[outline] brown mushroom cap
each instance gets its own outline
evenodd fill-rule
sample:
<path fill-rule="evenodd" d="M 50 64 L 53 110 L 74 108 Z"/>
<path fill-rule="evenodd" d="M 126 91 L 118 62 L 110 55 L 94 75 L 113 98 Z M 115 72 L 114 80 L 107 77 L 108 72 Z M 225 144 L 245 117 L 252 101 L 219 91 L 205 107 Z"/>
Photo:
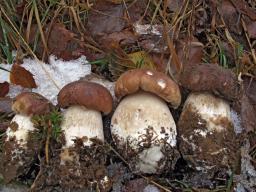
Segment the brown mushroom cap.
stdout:
<path fill-rule="evenodd" d="M 58 103 L 60 107 L 64 108 L 68 107 L 72 105 L 81 105 L 89 109 L 92 109 L 103 112 L 105 114 L 111 113 L 113 104 L 113 99 L 110 93 L 106 88 L 99 84 L 91 82 L 85 81 L 83 81 L 79 80 L 81 81 L 76 81 L 69 84 L 68 84 L 61 89 L 58 95 Z"/>
<path fill-rule="evenodd" d="M 46 98 L 41 95 L 37 93 L 31 92 L 23 92 L 16 96 L 12 105 L 12 110 L 17 113 L 25 115 L 40 115 L 44 114 L 49 113 L 52 107 L 52 104 Z"/>
<path fill-rule="evenodd" d="M 130 70 L 121 75 L 117 81 L 115 87 L 115 94 L 117 98 L 121 98 L 129 94 L 131 94 L 137 92 L 138 90 L 142 90 L 153 93 L 164 99 L 164 100 L 168 102 L 175 108 L 176 108 L 180 105 L 181 101 L 181 96 L 180 92 L 179 87 L 176 83 L 163 73 L 152 70 L 146 69 L 133 69 L 135 70 Z"/>

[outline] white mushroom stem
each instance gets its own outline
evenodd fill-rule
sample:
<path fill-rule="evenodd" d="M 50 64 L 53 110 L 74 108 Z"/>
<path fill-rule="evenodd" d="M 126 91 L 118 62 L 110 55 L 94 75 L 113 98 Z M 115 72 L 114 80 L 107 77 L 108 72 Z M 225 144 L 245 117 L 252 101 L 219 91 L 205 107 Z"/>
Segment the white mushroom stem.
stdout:
<path fill-rule="evenodd" d="M 96 138 L 102 141 L 104 141 L 103 125 L 101 113 L 97 111 L 88 109 L 82 106 L 70 106 L 64 113 L 63 117 L 63 121 L 61 127 L 64 132 L 66 140 L 66 144 L 65 147 L 70 147 L 74 146 L 74 140 L 77 138 L 83 139 L 84 143 L 85 146 L 89 146 L 93 143 L 89 140 L 92 138 Z"/>
<path fill-rule="evenodd" d="M 11 123 L 6 132 L 7 138 L 6 140 L 8 141 L 12 138 L 15 137 L 15 138 L 17 142 L 22 148 L 26 148 L 27 146 L 26 147 L 29 132 L 35 130 L 35 128 L 31 120 L 31 117 L 24 115 L 16 114 L 18 115 L 15 115 L 11 122 Z"/>
<path fill-rule="evenodd" d="M 200 115 L 201 118 L 206 121 L 207 132 L 216 131 L 221 132 L 226 127 L 223 127 L 223 122 L 220 122 L 224 120 L 227 122 L 231 122 L 231 110 L 229 105 L 226 101 L 211 94 L 207 93 L 191 93 L 187 99 L 185 103 L 183 111 L 185 111 L 188 107 L 195 112 Z M 206 134 L 208 133 L 203 133 L 201 130 L 201 134 Z"/>
<path fill-rule="evenodd" d="M 148 136 L 150 129 L 150 134 L 152 134 L 152 144 L 151 148 L 147 148 L 138 155 L 140 160 L 137 165 L 138 169 L 142 172 L 147 173 L 155 173 L 159 167 L 158 163 L 163 157 L 163 153 L 161 152 L 162 146 L 158 141 L 163 140 L 173 147 L 176 146 L 176 138 L 177 134 L 176 130 L 176 126 L 171 113 L 166 103 L 160 98 L 150 93 L 140 92 L 135 94 L 127 96 L 121 101 L 112 117 L 111 124 L 111 132 L 115 139 L 117 145 L 124 144 L 127 140 L 131 141 L 130 146 L 135 150 L 143 146 L 143 139 Z"/>

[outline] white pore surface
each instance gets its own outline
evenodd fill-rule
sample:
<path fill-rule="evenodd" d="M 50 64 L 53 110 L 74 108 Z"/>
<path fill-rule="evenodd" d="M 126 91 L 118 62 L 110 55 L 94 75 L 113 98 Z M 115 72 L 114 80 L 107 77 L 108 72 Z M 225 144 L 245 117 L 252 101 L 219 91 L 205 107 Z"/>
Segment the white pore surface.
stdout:
<path fill-rule="evenodd" d="M 176 137 L 177 133 L 176 130 L 176 126 L 171 113 L 166 103 L 160 98 L 150 93 L 141 92 L 139 93 L 127 96 L 120 102 L 116 110 L 113 115 L 111 122 L 111 130 L 112 134 L 116 135 L 121 138 L 125 140 L 128 138 L 139 141 L 142 135 L 145 135 L 147 128 L 152 127 L 154 130 L 154 138 L 159 139 L 165 138 L 165 134 L 161 133 L 163 128 L 166 130 L 164 131 L 170 135 L 168 141 L 172 147 L 176 145 Z M 135 147 L 139 143 L 135 141 Z"/>
<path fill-rule="evenodd" d="M 190 105 L 194 111 L 198 113 L 201 117 L 203 119 L 207 122 L 207 125 L 208 131 L 221 131 L 225 128 L 220 124 L 216 124 L 216 120 L 219 118 L 227 118 L 227 120 L 231 121 L 231 110 L 229 105 L 226 101 L 211 94 L 207 93 L 191 93 L 187 99 L 184 106 L 184 111 L 188 105 Z M 202 136 L 206 136 L 207 133 L 206 133 L 201 132 Z M 199 124 L 203 122 L 198 122 Z"/>
<path fill-rule="evenodd" d="M 57 95 L 59 91 L 55 84 L 55 82 L 60 89 L 67 84 L 74 81 L 78 80 L 82 77 L 91 73 L 91 66 L 86 59 L 85 56 L 83 56 L 75 60 L 65 61 L 58 59 L 54 56 L 49 56 L 49 64 L 44 63 L 40 61 L 33 59 L 24 59 L 22 66 L 34 75 L 35 82 L 38 87 L 31 91 L 36 92 L 44 96 L 55 104 L 57 103 Z M 19 86 L 11 85 L 11 89 L 9 93 L 9 97 L 14 97 L 19 94 L 23 89 Z M 0 83 L 5 81 L 9 82 L 9 72 L 4 71 L 0 69 Z M 12 65 L 0 64 L 0 67 L 10 70 Z"/>
<path fill-rule="evenodd" d="M 85 107 L 79 106 L 71 106 L 65 111 L 63 115 L 63 119 L 61 127 L 64 132 L 66 140 L 66 146 L 64 147 L 70 147 L 74 145 L 74 139 L 86 137 L 87 138 L 97 138 L 103 141 L 104 141 L 103 125 L 101 113 L 97 111 L 93 110 L 86 109 Z M 85 140 L 84 143 L 85 146 L 89 146 L 93 143 L 89 140 Z"/>
<path fill-rule="evenodd" d="M 7 141 L 11 140 L 10 139 L 10 138 L 15 137 L 18 144 L 19 144 L 24 147 L 26 147 L 27 139 L 28 139 L 28 135 L 29 131 L 33 131 L 35 129 L 30 117 L 18 114 L 16 115 L 15 115 L 11 122 L 12 123 L 16 122 L 18 126 L 16 131 L 14 131 L 9 127 L 6 132 L 7 136 Z"/>

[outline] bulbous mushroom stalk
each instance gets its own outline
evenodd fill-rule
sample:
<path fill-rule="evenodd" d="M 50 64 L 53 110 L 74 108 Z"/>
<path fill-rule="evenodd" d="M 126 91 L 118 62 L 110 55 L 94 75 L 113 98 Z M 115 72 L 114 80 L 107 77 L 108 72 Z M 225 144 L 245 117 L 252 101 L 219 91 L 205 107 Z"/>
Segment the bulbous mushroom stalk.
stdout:
<path fill-rule="evenodd" d="M 105 166 L 106 154 L 103 143 L 104 141 L 103 124 L 101 112 L 108 115 L 112 110 L 113 100 L 109 91 L 104 87 L 96 83 L 85 81 L 75 81 L 63 87 L 58 94 L 58 105 L 63 108 L 68 108 L 63 111 L 63 117 L 61 125 L 61 128 L 65 137 L 65 143 L 63 143 L 61 151 L 57 152 L 53 155 L 54 161 L 51 166 L 54 167 L 54 172 L 52 176 L 54 180 L 57 174 L 58 182 L 62 187 L 65 192 L 67 188 L 73 190 L 80 188 L 85 190 L 88 186 L 92 187 L 92 183 L 97 185 L 101 191 L 107 190 L 106 189 L 108 179 Z"/>
<path fill-rule="evenodd" d="M 124 97 L 118 106 L 112 117 L 111 124 L 111 132 L 114 140 L 121 153 L 137 171 L 144 173 L 160 173 L 169 166 L 173 167 L 178 156 L 175 149 L 176 147 L 176 138 L 177 134 L 175 122 L 169 109 L 165 101 L 169 102 L 174 108 L 178 107 L 181 101 L 181 97 L 179 87 L 167 76 L 162 73 L 150 70 L 141 69 L 137 69 L 126 72 L 117 80 L 115 88 L 115 93 L 118 98 Z M 169 165 L 167 162 L 167 158 L 170 163 Z"/>
<path fill-rule="evenodd" d="M 113 100 L 111 95 L 109 91 L 104 87 L 96 83 L 84 81 L 77 81 L 69 84 L 63 87 L 58 95 L 58 103 L 60 107 L 64 108 L 68 107 L 63 116 L 63 122 L 61 127 L 64 132 L 66 139 L 66 147 L 70 147 L 74 145 L 74 140 L 77 138 L 83 139 L 84 146 L 89 146 L 92 144 L 91 139 L 96 138 L 103 142 L 104 140 L 103 125 L 101 112 L 108 115 L 112 110 Z"/>
<path fill-rule="evenodd" d="M 2 173 L 6 182 L 8 182 L 15 178 L 24 174 L 30 169 L 30 166 L 36 156 L 37 156 L 40 145 L 36 144 L 30 144 L 33 142 L 30 136 L 35 129 L 33 122 L 31 120 L 32 115 L 42 115 L 51 111 L 52 105 L 47 99 L 40 95 L 36 93 L 29 92 L 25 92 L 18 95 L 14 100 L 12 107 L 13 111 L 17 113 L 13 118 L 6 132 L 6 136 L 3 149 L 4 153 L 2 164 Z"/>
<path fill-rule="evenodd" d="M 208 174 L 209 177 L 213 176 L 217 171 L 224 170 L 224 172 L 235 165 L 237 163 L 239 150 L 239 145 L 237 141 L 236 136 L 231 119 L 231 112 L 229 104 L 224 100 L 208 93 L 191 93 L 184 104 L 183 110 L 178 123 L 178 126 L 180 134 L 180 150 L 185 160 L 187 160 L 189 166 L 194 169 Z"/>

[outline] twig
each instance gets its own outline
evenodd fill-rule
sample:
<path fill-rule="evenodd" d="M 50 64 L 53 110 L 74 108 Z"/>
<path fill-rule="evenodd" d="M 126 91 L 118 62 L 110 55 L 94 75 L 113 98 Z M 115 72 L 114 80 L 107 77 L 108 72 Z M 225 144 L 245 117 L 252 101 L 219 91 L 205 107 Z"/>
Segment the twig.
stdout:
<path fill-rule="evenodd" d="M 33 183 L 30 188 L 30 191 L 33 191 L 36 186 L 36 183 L 40 176 L 41 176 L 42 172 L 41 163 L 40 164 L 40 169 L 36 177 L 33 182 Z M 40 157 L 38 157 L 39 159 L 39 161 L 41 161 Z"/>
<path fill-rule="evenodd" d="M 49 164 L 49 145 L 51 134 L 52 128 L 50 120 L 49 120 L 47 128 L 47 136 L 45 146 L 45 151 L 46 163 Z"/>

